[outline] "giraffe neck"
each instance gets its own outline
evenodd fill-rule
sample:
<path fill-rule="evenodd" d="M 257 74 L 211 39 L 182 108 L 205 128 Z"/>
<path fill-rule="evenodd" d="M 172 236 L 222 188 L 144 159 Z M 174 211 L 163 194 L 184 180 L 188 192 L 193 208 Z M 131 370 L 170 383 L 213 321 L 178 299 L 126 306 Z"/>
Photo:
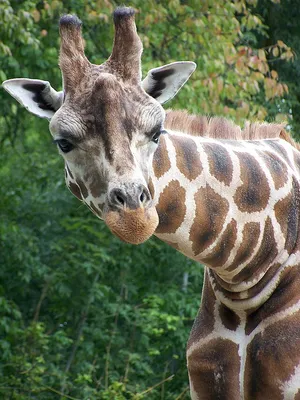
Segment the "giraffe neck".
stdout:
<path fill-rule="evenodd" d="M 154 197 L 160 220 L 156 235 L 189 257 L 206 265 L 209 269 L 209 278 L 218 299 L 231 308 L 244 310 L 256 308 L 270 296 L 278 284 L 281 270 L 285 268 L 291 256 L 300 250 L 298 235 L 299 225 L 299 171 L 300 165 L 299 154 L 291 145 L 280 139 L 270 139 L 255 141 L 241 141 L 217 140 L 191 136 L 177 132 L 171 132 L 162 137 L 158 148 L 154 156 L 150 187 L 153 186 Z"/>

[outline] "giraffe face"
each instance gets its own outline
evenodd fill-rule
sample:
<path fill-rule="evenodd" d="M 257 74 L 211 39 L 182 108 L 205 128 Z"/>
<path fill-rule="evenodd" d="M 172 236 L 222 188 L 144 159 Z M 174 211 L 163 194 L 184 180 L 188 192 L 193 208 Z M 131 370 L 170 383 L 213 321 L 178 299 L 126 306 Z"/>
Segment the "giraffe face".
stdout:
<path fill-rule="evenodd" d="M 91 88 L 83 100 L 79 93 L 67 94 L 64 103 L 51 119 L 50 130 L 54 140 L 57 144 L 60 153 L 65 160 L 66 182 L 71 192 L 81 200 L 98 216 L 104 219 L 114 234 L 126 241 L 132 243 L 139 243 L 145 240 L 154 233 L 158 223 L 157 213 L 152 203 L 152 198 L 148 188 L 149 168 L 152 162 L 152 157 L 157 147 L 159 136 L 163 130 L 164 111 L 158 102 L 151 97 L 138 85 L 125 83 L 113 74 L 101 71 L 96 77 L 94 83 L 82 82 L 82 86 Z"/>
<path fill-rule="evenodd" d="M 172 98 L 187 80 L 197 66 L 191 62 L 177 62 L 150 70 L 145 79 L 141 81 L 141 65 L 142 43 L 137 33 L 134 18 L 134 9 L 121 7 L 114 11 L 115 38 L 111 55 L 102 65 L 96 65 L 89 62 L 84 53 L 84 43 L 81 32 L 81 22 L 76 16 L 66 15 L 60 19 L 60 32 L 61 42 L 59 63 L 63 79 L 63 92 L 56 92 L 47 81 L 19 78 L 5 81 L 2 86 L 34 115 L 51 120 L 50 131 L 65 161 L 66 181 L 72 193 L 87 205 L 96 215 L 104 220 L 113 233 L 125 241 L 132 243 L 141 243 L 153 234 L 158 224 L 158 216 L 152 202 L 152 197 L 148 187 L 150 165 L 160 134 L 163 130 L 164 112 L 160 104 Z"/>

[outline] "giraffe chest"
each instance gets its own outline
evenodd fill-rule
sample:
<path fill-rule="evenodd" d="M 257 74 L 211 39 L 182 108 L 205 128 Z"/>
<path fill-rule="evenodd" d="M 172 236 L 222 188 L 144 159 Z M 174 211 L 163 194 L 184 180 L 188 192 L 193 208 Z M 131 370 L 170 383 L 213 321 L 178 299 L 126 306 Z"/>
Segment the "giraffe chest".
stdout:
<path fill-rule="evenodd" d="M 298 268 L 290 268 L 284 275 L 278 289 L 262 307 L 252 313 L 234 312 L 216 299 L 208 278 L 205 282 L 201 308 L 194 324 L 188 345 L 187 353 L 192 399 L 260 400 L 265 399 L 300 399 L 300 298 L 297 288 L 300 282 Z"/>

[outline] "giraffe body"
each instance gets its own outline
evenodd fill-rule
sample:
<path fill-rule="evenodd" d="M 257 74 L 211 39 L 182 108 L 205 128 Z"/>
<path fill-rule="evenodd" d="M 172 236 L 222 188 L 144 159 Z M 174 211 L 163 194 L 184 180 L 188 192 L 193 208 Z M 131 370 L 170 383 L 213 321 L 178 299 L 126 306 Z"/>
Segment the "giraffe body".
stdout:
<path fill-rule="evenodd" d="M 177 132 L 162 137 L 160 146 L 154 156 L 153 169 L 153 183 L 158 214 L 163 223 L 158 226 L 156 235 L 189 257 L 207 265 L 201 307 L 190 336 L 187 352 L 192 399 L 296 399 L 300 394 L 300 295 L 298 290 L 300 282 L 299 203 L 300 161 L 298 151 L 285 141 L 278 139 L 251 141 L 220 140 L 191 136 Z M 187 166 L 190 159 L 197 168 L 190 171 Z M 174 204 L 172 211 L 178 218 L 171 218 L 167 211 Z M 249 175 L 254 176 L 257 180 L 254 187 Z M 234 203 L 233 198 L 245 200 Z M 253 197 L 260 201 L 251 202 Z"/>
<path fill-rule="evenodd" d="M 104 220 L 113 233 L 125 241 L 139 244 L 154 234 L 190 258 L 206 265 L 202 302 L 188 341 L 187 356 L 192 400 L 300 400 L 300 193 L 300 153 L 297 146 L 280 125 L 251 124 L 243 130 L 227 120 L 200 118 L 183 113 L 165 112 L 160 104 L 173 97 L 195 69 L 195 64 L 190 62 L 174 63 L 151 70 L 142 82 L 140 63 L 142 44 L 136 32 L 133 9 L 122 7 L 114 12 L 115 38 L 112 53 L 108 60 L 99 66 L 90 63 L 85 56 L 80 21 L 75 16 L 63 16 L 60 21 L 61 48 L 60 59 L 64 90 L 57 93 L 46 80 L 14 79 L 3 82 L 3 87 L 33 114 L 50 120 L 50 132 L 65 161 L 66 183 L 73 194 L 91 209 L 96 216 Z"/>

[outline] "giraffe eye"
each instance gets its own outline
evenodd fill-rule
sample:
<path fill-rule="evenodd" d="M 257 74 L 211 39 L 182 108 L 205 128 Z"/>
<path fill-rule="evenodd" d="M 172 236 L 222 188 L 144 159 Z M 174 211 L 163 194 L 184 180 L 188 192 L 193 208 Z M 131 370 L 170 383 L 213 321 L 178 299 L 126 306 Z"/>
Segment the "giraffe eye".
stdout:
<path fill-rule="evenodd" d="M 71 151 L 74 147 L 74 145 L 67 140 L 65 139 L 59 139 L 54 141 L 58 146 L 63 153 L 67 153 Z"/>
<path fill-rule="evenodd" d="M 159 140 L 160 135 L 166 133 L 166 131 L 165 130 L 161 130 L 157 132 L 153 135 L 153 136 L 151 140 L 153 142 L 157 144 Z"/>
<path fill-rule="evenodd" d="M 160 136 L 162 132 L 160 131 L 159 131 L 155 133 L 152 138 L 151 141 L 155 143 L 158 143 L 159 139 Z"/>

